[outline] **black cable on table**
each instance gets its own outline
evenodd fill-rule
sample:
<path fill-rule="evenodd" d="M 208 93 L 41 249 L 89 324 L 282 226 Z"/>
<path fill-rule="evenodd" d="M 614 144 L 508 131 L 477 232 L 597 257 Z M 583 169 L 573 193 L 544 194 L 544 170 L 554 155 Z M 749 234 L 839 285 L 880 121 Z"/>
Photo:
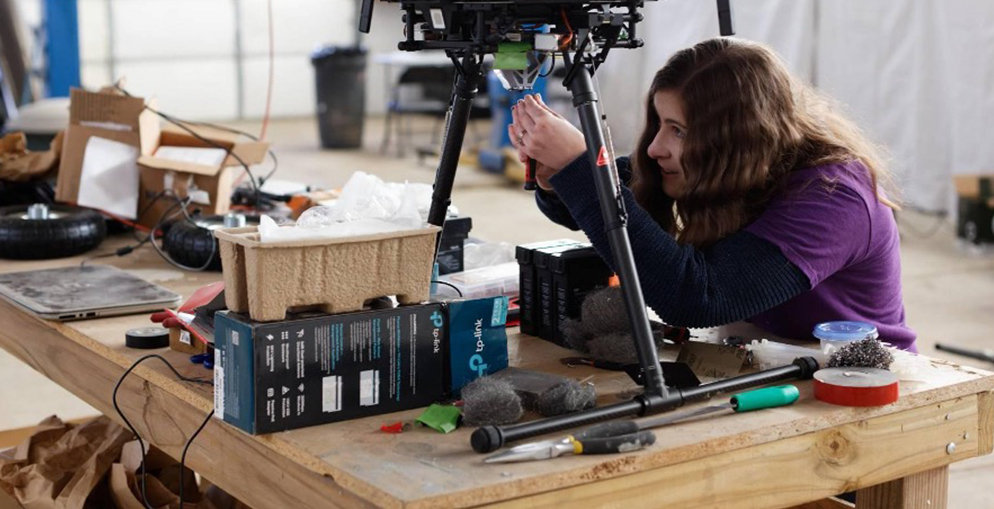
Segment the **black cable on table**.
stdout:
<path fill-rule="evenodd" d="M 459 297 L 462 298 L 463 294 L 460 289 L 456 286 L 450 283 L 443 281 L 434 280 L 430 282 L 433 283 L 444 285 L 449 287 L 456 291 Z"/>
<path fill-rule="evenodd" d="M 180 466 L 180 486 L 179 491 L 180 505 L 180 509 L 183 509 L 185 503 L 184 498 L 184 488 L 185 484 L 184 480 L 185 464 L 185 459 L 189 448 L 195 439 L 215 414 L 215 410 L 212 409 L 198 428 L 188 440 L 185 445 L 182 452 Z"/>
<path fill-rule="evenodd" d="M 146 509 L 154 509 L 147 500 L 146 487 L 146 472 L 145 468 L 146 456 L 146 449 L 140 435 L 123 413 L 117 401 L 118 391 L 126 378 L 140 363 L 153 358 L 160 360 L 168 367 L 179 380 L 187 382 L 213 386 L 213 381 L 196 378 L 183 377 L 169 361 L 160 355 L 156 354 L 148 354 L 137 359 L 122 375 L 115 386 L 112 395 L 112 403 L 117 413 L 129 429 L 138 439 L 142 454 L 141 473 L 141 487 L 142 501 Z M 206 425 L 209 419 L 214 414 L 212 409 L 208 417 L 186 443 L 181 460 L 181 467 L 184 467 L 185 454 L 193 440 Z M 180 476 L 181 481 L 180 494 L 182 507 L 183 473 L 181 469 Z"/>

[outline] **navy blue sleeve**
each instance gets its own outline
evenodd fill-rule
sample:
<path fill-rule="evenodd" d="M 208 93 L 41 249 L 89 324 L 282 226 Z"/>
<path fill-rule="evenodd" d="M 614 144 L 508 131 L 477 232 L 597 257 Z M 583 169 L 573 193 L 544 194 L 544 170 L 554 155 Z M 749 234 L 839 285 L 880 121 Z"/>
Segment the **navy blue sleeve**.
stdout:
<path fill-rule="evenodd" d="M 710 327 L 747 319 L 772 308 L 810 289 L 808 278 L 798 267 L 786 259 L 777 246 L 744 230 L 731 235 L 704 249 L 680 244 L 637 204 L 630 190 L 623 186 L 622 193 L 628 216 L 628 232 L 643 293 L 647 304 L 666 322 L 672 325 L 688 327 Z M 559 208 L 565 208 L 569 216 L 586 234 L 594 246 L 611 267 L 616 269 L 598 203 L 589 159 L 582 156 L 551 178 Z"/>
<path fill-rule="evenodd" d="M 537 207 L 552 221 L 574 231 L 580 230 L 580 227 L 574 219 L 566 205 L 559 198 L 555 193 L 547 192 L 539 188 L 535 191 Z M 632 173 L 630 167 L 630 161 L 628 157 L 621 157 L 616 160 L 619 176 L 623 184 L 627 185 L 630 181 Z M 585 154 L 573 162 L 570 166 L 578 164 L 589 165 L 589 156 Z"/>

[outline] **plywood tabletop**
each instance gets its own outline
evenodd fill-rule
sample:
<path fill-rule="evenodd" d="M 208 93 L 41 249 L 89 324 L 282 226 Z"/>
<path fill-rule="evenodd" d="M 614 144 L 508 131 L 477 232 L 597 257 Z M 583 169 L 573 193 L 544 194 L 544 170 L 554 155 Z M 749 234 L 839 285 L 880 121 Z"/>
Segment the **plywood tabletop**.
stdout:
<path fill-rule="evenodd" d="M 896 404 L 874 408 L 841 408 L 813 400 L 811 382 L 798 382 L 802 398 L 792 406 L 744 414 L 723 415 L 656 429 L 657 443 L 647 450 L 610 456 L 586 456 L 517 464 L 488 465 L 469 446 L 470 427 L 445 435 L 420 426 L 398 435 L 380 432 L 381 424 L 414 420 L 421 411 L 410 411 L 253 437 L 221 421 L 212 422 L 195 442 L 188 460 L 194 469 L 255 507 L 376 506 L 402 508 L 475 506 L 531 497 L 694 462 L 812 434 L 849 425 L 857 427 L 927 407 L 934 410 L 913 419 L 943 419 L 961 425 L 965 438 L 949 461 L 989 453 L 991 437 L 978 432 L 978 405 L 982 422 L 994 385 L 994 374 L 934 359 L 923 374 L 924 383 L 901 383 L 901 398 Z M 146 352 L 124 347 L 125 330 L 150 324 L 144 315 L 64 323 L 40 321 L 7 302 L 0 302 L 0 345 L 102 411 L 113 416 L 110 389 L 127 367 Z M 211 387 L 178 382 L 163 365 L 147 361 L 124 386 L 122 406 L 145 438 L 174 455 L 213 405 Z M 619 402 L 638 388 L 626 375 L 583 367 L 566 367 L 558 359 L 576 354 L 549 343 L 508 330 L 511 365 L 581 378 L 593 375 L 599 404 Z M 110 263 L 186 296 L 204 284 L 220 280 L 219 273 L 185 273 L 164 264 L 151 249 L 144 248 L 124 258 L 103 258 L 93 263 Z M 175 352 L 158 350 L 187 376 L 210 377 L 212 373 Z M 38 262 L 3 262 L 0 272 L 64 266 L 80 258 Z M 673 360 L 676 350 L 663 350 L 660 358 Z M 100 251 L 110 251 L 120 239 L 106 243 Z M 915 425 L 900 421 L 897 430 Z"/>

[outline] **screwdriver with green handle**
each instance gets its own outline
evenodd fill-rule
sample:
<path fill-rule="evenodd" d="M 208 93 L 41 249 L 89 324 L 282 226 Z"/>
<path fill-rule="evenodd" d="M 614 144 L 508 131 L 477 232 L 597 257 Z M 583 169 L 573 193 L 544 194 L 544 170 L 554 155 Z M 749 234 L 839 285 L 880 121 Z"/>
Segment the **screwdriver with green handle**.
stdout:
<path fill-rule="evenodd" d="M 740 413 L 763 409 L 789 405 L 798 400 L 799 390 L 792 384 L 758 389 L 737 394 L 731 397 L 728 403 L 638 420 L 614 421 L 593 426 L 560 440 L 550 440 L 519 445 L 508 450 L 491 456 L 485 459 L 485 463 L 496 463 L 526 461 L 549 459 L 566 454 L 604 454 L 626 452 L 641 449 L 654 443 L 656 438 L 654 433 L 646 430 L 686 419 L 729 410 Z"/>
<path fill-rule="evenodd" d="M 727 403 L 705 407 L 697 409 L 667 414 L 660 416 L 638 420 L 640 429 L 648 429 L 691 418 L 727 410 L 732 410 L 740 413 L 763 409 L 789 405 L 795 402 L 799 397 L 799 391 L 795 385 L 783 385 L 753 390 L 733 395 Z"/>

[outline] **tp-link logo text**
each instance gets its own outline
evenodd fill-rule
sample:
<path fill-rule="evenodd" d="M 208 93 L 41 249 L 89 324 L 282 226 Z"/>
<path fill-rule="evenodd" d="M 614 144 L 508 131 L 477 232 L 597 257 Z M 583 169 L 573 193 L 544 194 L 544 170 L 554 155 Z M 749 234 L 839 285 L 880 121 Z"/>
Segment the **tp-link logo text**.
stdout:
<path fill-rule="evenodd" d="M 473 371 L 477 372 L 478 376 L 483 376 L 487 373 L 488 365 L 484 363 L 482 353 L 485 347 L 485 344 L 482 337 L 482 319 L 477 319 L 475 322 L 474 338 L 476 339 L 476 353 L 469 360 L 469 366 Z"/>

